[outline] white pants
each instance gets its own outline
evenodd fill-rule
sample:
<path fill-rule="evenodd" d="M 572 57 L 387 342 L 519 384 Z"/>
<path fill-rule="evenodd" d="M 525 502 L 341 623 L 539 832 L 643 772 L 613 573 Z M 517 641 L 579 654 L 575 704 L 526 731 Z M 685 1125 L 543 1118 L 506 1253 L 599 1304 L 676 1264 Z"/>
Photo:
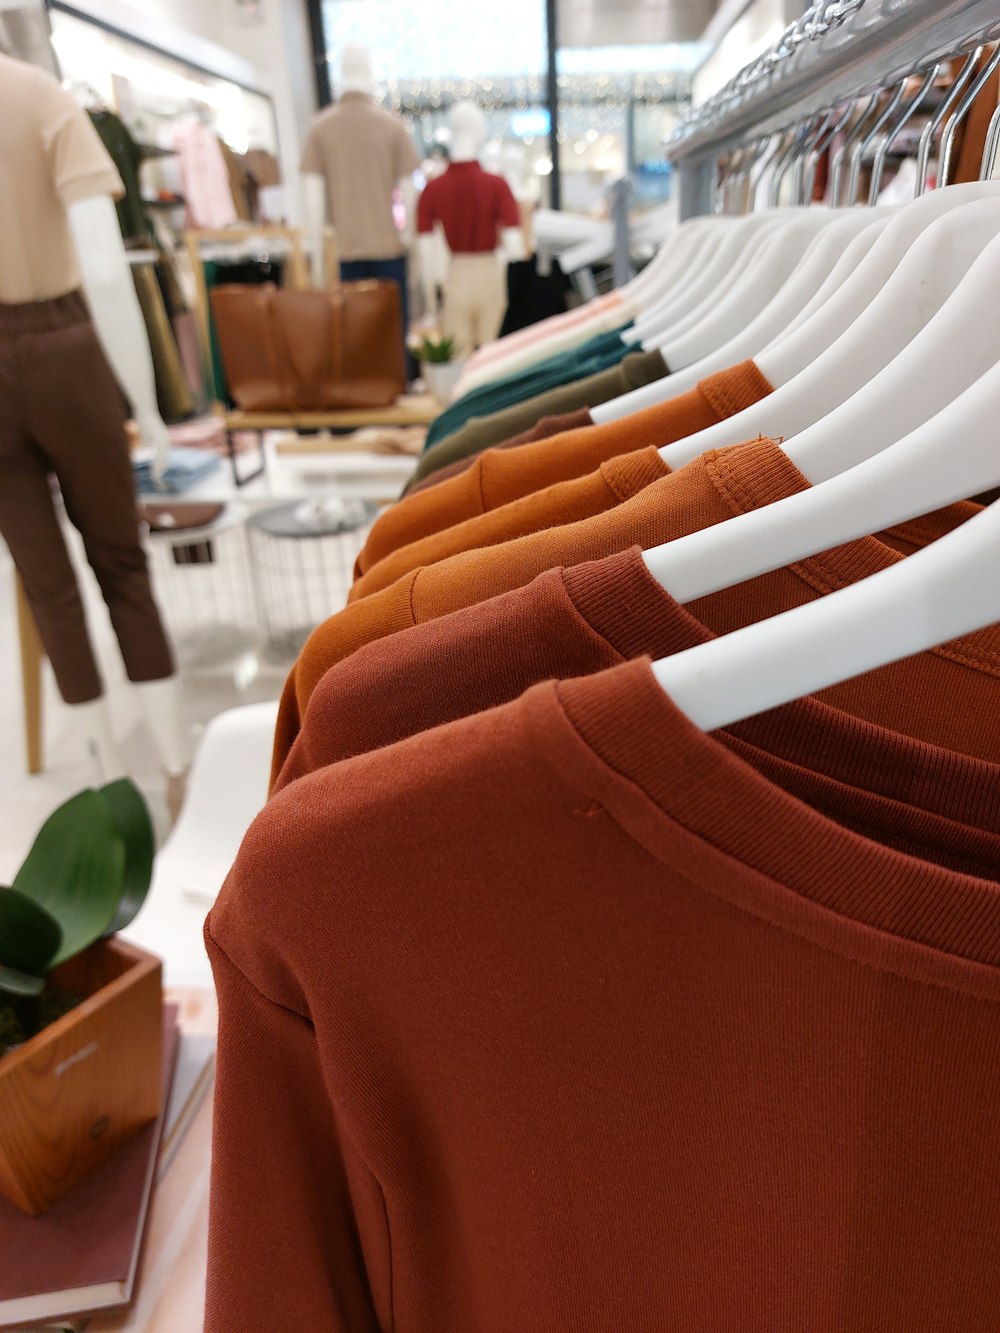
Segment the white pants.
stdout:
<path fill-rule="evenodd" d="M 464 359 L 480 346 L 496 338 L 502 322 L 506 304 L 505 270 L 494 251 L 481 254 L 452 254 L 444 292 L 443 322 L 445 335 L 455 340 L 454 359 Z"/>

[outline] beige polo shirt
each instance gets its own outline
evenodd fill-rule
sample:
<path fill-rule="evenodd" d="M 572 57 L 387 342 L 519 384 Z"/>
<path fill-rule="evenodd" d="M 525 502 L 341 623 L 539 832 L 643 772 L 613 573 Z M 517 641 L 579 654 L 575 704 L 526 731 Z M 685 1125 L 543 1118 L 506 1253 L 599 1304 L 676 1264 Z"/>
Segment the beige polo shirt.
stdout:
<path fill-rule="evenodd" d="M 119 197 L 124 193 L 120 176 L 87 115 L 45 70 L 0 55 L 0 303 L 23 303 L 59 296 L 79 287 L 80 277 L 66 210 L 77 201 L 102 195 Z"/>
<path fill-rule="evenodd" d="M 301 171 L 325 177 L 339 256 L 343 260 L 397 258 L 405 251 L 392 217 L 392 197 L 395 184 L 418 168 L 419 159 L 406 126 L 400 118 L 378 106 L 365 93 L 345 92 L 336 105 L 321 112 L 312 123 L 301 161 Z"/>

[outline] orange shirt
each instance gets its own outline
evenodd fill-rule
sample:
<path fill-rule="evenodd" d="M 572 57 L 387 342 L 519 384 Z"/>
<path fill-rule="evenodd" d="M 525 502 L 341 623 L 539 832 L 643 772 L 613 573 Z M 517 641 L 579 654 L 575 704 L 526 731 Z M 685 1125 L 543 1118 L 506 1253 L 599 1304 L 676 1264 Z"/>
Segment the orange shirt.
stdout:
<path fill-rule="evenodd" d="M 499 544 L 547 528 L 568 524 L 599 514 L 631 498 L 641 490 L 671 473 L 655 446 L 648 447 L 603 462 L 594 472 L 548 487 L 413 542 L 386 556 L 355 582 L 347 598 L 350 603 L 386 587 L 417 567 L 436 563 L 458 553 Z"/>
<path fill-rule="evenodd" d="M 394 551 L 432 533 L 497 508 L 559 482 L 592 473 L 606 460 L 648 446 L 660 447 L 707 428 L 742 411 L 774 391 L 751 360 L 704 379 L 692 391 L 605 425 L 584 427 L 544 441 L 512 450 L 490 449 L 481 454 L 475 464 L 462 473 L 427 490 L 410 494 L 378 518 L 357 561 L 356 571 L 362 574 Z"/>
<path fill-rule="evenodd" d="M 597 559 L 636 545 L 646 549 L 806 489 L 809 483 L 773 441 L 765 440 L 704 454 L 685 467 L 648 486 L 626 502 L 593 518 L 535 533 L 496 546 L 455 555 L 432 566 L 416 569 L 385 589 L 352 604 L 319 626 L 308 639 L 283 691 L 275 739 L 272 776 L 276 776 L 295 738 L 311 693 L 327 669 L 364 644 L 527 583 L 545 569 Z M 786 600 L 770 611 L 759 606 L 758 579 L 715 595 L 731 601 L 738 624 L 745 624 L 799 603 L 787 600 L 799 580 L 792 570 Z M 940 530 L 948 530 L 974 510 L 968 506 L 954 506 L 925 521 L 915 540 L 909 527 L 885 536 L 905 552 L 913 549 L 938 520 Z M 712 622 L 695 603 L 690 610 L 718 633 L 732 626 Z M 852 543 L 847 552 L 868 550 L 863 543 Z M 870 570 L 870 553 L 867 568 L 846 581 L 853 582 Z M 782 571 L 764 578 L 780 581 Z"/>

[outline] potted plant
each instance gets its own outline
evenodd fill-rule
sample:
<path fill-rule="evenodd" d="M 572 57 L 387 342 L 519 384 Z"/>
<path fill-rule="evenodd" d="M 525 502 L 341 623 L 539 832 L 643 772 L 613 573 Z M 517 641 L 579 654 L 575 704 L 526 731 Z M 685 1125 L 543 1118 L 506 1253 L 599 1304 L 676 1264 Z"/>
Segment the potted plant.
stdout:
<path fill-rule="evenodd" d="M 421 364 L 423 377 L 435 398 L 443 405 L 447 404 L 465 362 L 453 360 L 455 347 L 454 339 L 449 337 L 436 337 L 426 336 L 421 339 L 418 353 Z"/>
<path fill-rule="evenodd" d="M 96 790 L 85 790 L 58 808 L 44 824 L 11 887 L 0 886 L 0 1191 L 28 1213 L 38 1214 L 80 1180 L 131 1133 L 157 1115 L 161 1093 L 162 989 L 160 960 L 113 936 L 132 921 L 146 897 L 152 875 L 154 835 L 146 804 L 134 784 L 125 779 Z"/>

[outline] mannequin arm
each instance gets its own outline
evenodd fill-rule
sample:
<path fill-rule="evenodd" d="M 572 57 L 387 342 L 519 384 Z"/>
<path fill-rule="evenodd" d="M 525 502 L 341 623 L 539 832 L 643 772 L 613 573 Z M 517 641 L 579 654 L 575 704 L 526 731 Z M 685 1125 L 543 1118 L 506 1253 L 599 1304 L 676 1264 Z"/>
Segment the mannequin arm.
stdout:
<path fill-rule="evenodd" d="M 79 262 L 83 287 L 97 335 L 115 376 L 131 406 L 143 445 L 153 449 L 157 476 L 163 472 L 171 446 L 169 435 L 157 406 L 153 365 L 145 323 L 142 315 L 121 236 L 112 197 L 100 196 L 73 203 L 68 210 L 69 224 Z"/>
<path fill-rule="evenodd" d="M 506 227 L 502 229 L 500 248 L 502 258 L 505 263 L 515 262 L 526 258 L 526 251 L 524 233 L 522 227 Z"/>
<path fill-rule="evenodd" d="M 412 249 L 416 228 L 417 191 L 412 175 L 408 175 L 400 179 L 398 184 L 402 195 L 405 214 L 405 223 L 402 238 L 407 250 Z"/>
<path fill-rule="evenodd" d="M 310 260 L 313 285 L 318 288 L 325 287 L 324 256 L 324 247 L 326 219 L 326 184 L 323 177 L 314 173 L 303 173 L 303 194 L 307 234 L 310 244 Z"/>
<path fill-rule="evenodd" d="M 433 314 L 437 309 L 437 289 L 444 286 L 447 277 L 450 256 L 441 226 L 437 224 L 432 232 L 420 234 L 417 238 L 421 281 L 427 312 Z"/>

